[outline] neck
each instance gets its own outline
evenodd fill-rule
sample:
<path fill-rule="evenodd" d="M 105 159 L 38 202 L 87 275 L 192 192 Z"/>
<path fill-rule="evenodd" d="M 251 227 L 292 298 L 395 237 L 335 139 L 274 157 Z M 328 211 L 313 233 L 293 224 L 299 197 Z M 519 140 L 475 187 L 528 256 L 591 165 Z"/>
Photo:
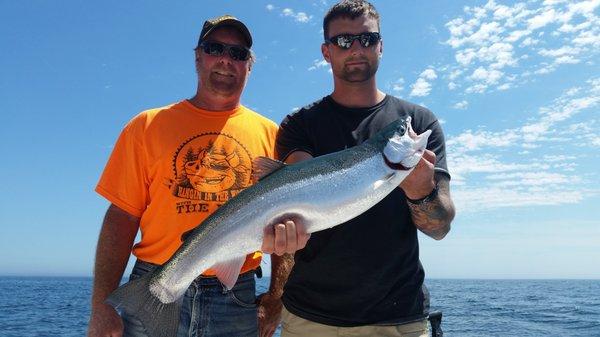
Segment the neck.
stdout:
<path fill-rule="evenodd" d="M 202 90 L 199 88 L 194 96 L 188 100 L 191 104 L 201 109 L 211 111 L 225 111 L 232 110 L 240 106 L 240 97 L 237 95 L 230 97 L 224 97 L 220 95 L 208 93 L 206 90 Z"/>
<path fill-rule="evenodd" d="M 334 90 L 331 96 L 336 102 L 344 106 L 354 108 L 370 107 L 375 105 L 382 101 L 385 97 L 385 93 L 377 89 L 376 83 L 374 77 L 367 81 L 358 83 L 354 82 L 347 82 L 334 77 Z"/>

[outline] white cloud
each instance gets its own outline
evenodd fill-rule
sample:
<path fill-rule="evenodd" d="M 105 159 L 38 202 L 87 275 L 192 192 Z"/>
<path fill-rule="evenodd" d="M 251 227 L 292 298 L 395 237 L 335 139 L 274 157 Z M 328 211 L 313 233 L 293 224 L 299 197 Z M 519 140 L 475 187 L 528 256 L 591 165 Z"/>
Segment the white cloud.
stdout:
<path fill-rule="evenodd" d="M 580 53 L 582 49 L 578 48 L 569 46 L 565 46 L 558 49 L 549 50 L 545 49 L 541 49 L 539 52 L 540 55 L 550 57 L 558 57 L 566 55 L 576 55 Z"/>
<path fill-rule="evenodd" d="M 468 108 L 468 102 L 466 100 L 462 100 L 464 101 L 458 102 L 453 106 L 456 109 L 463 110 L 467 108 Z"/>
<path fill-rule="evenodd" d="M 525 38 L 527 39 L 522 40 L 524 41 L 520 44 L 520 47 L 526 47 L 538 44 L 539 42 L 539 40 L 534 39 L 530 37 Z"/>
<path fill-rule="evenodd" d="M 416 82 L 412 85 L 411 86 L 411 91 L 410 96 L 416 96 L 420 97 L 429 95 L 429 94 L 431 90 L 431 84 L 424 79 L 422 78 L 418 78 Z"/>
<path fill-rule="evenodd" d="M 452 175 L 453 195 L 459 211 L 475 212 L 506 207 L 521 207 L 547 205 L 556 205 L 581 202 L 584 195 L 593 195 L 599 192 L 585 189 L 590 183 L 575 169 L 583 155 L 563 149 L 567 144 L 574 147 L 599 147 L 598 120 L 587 118 L 585 123 L 568 124 L 568 121 L 584 111 L 591 113 L 600 105 L 600 78 L 591 78 L 583 85 L 565 90 L 563 94 L 544 107 L 539 108 L 539 112 L 535 118 L 529 120 L 523 125 L 496 131 L 487 131 L 483 126 L 477 130 L 467 130 L 455 136 L 450 136 L 446 142 L 448 166 Z M 550 152 L 554 148 L 555 154 Z"/>
<path fill-rule="evenodd" d="M 522 186 L 536 186 L 554 184 L 577 183 L 580 179 L 577 177 L 569 177 L 563 174 L 547 172 L 515 172 L 511 173 L 502 173 L 489 175 L 485 178 L 496 182 L 495 186 L 507 187 Z"/>
<path fill-rule="evenodd" d="M 555 61 L 556 64 L 575 64 L 580 63 L 580 60 L 573 57 L 573 56 L 567 55 L 569 56 L 564 56 L 556 58 Z"/>
<path fill-rule="evenodd" d="M 484 6 L 465 6 L 463 16 L 449 20 L 446 24 L 449 34 L 446 44 L 454 49 L 456 66 L 449 65 L 440 67 L 454 73 L 457 69 L 465 71 L 460 75 L 442 76 L 453 83 L 449 88 L 463 87 L 466 93 L 484 93 L 490 90 L 505 90 L 509 87 L 519 86 L 529 82 L 525 78 L 550 73 L 562 67 L 580 63 L 586 64 L 597 58 L 600 53 L 600 19 L 596 14 L 600 0 L 576 1 L 545 1 L 533 0 L 509 5 L 499 4 L 493 0 L 489 0 Z M 501 71 L 506 76 L 510 73 L 516 77 L 510 83 L 493 86 L 481 80 L 465 85 L 461 81 L 473 81 L 472 74 L 477 68 L 482 68 L 489 72 L 493 70 Z M 519 67 L 519 60 L 527 60 L 526 67 Z"/>
<path fill-rule="evenodd" d="M 392 89 L 394 91 L 399 92 L 404 90 L 404 86 L 405 80 L 402 78 L 400 78 L 393 84 Z"/>
<path fill-rule="evenodd" d="M 329 67 L 329 63 L 325 60 L 324 59 L 318 60 L 320 59 L 316 59 L 313 61 L 313 65 L 308 68 L 309 71 L 312 71 L 321 68 Z"/>
<path fill-rule="evenodd" d="M 309 22 L 313 17 L 312 15 L 308 15 L 304 12 L 296 12 L 292 9 L 290 8 L 286 8 L 282 10 L 282 15 L 286 17 L 292 17 L 296 22 L 305 23 Z"/>
<path fill-rule="evenodd" d="M 268 4 L 267 3 L 266 8 L 268 11 L 273 11 L 275 8 L 275 6 L 271 4 Z"/>
<path fill-rule="evenodd" d="M 496 88 L 497 90 L 502 91 L 510 89 L 513 86 L 509 83 L 505 83 L 501 85 L 500 85 Z"/>
<path fill-rule="evenodd" d="M 497 83 L 500 78 L 502 77 L 503 73 L 497 70 L 487 70 L 482 67 L 479 67 L 474 71 L 470 77 L 472 80 L 484 82 L 488 84 L 493 84 Z"/>
<path fill-rule="evenodd" d="M 431 68 L 428 68 L 421 73 L 415 83 L 411 85 L 411 91 L 410 96 L 414 96 L 421 97 L 429 95 L 432 87 L 430 81 L 435 80 L 437 77 L 435 70 Z"/>
<path fill-rule="evenodd" d="M 506 187 L 498 186 L 491 187 L 487 186 L 478 188 L 466 189 L 459 188 L 453 190 L 453 198 L 455 201 L 457 210 L 464 213 L 483 211 L 491 209 L 504 208 L 521 208 L 535 206 L 553 206 L 557 205 L 578 203 L 584 199 L 585 192 L 580 190 L 571 189 L 561 190 L 556 190 L 552 189 L 539 191 L 523 189 L 507 189 Z"/>
<path fill-rule="evenodd" d="M 420 76 L 428 80 L 433 80 L 437 78 L 437 75 L 434 69 L 429 68 L 422 72 Z"/>
<path fill-rule="evenodd" d="M 540 14 L 534 17 L 527 20 L 529 30 L 535 30 L 543 27 L 552 22 L 556 19 L 556 11 L 551 8 L 544 11 Z"/>

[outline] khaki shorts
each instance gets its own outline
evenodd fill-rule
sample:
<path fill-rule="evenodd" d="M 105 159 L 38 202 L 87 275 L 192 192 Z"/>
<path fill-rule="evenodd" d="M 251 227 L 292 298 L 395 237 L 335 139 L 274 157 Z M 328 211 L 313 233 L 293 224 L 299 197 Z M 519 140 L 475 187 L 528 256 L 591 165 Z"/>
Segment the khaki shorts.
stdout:
<path fill-rule="evenodd" d="M 374 325 L 354 327 L 339 327 L 326 325 L 310 321 L 297 316 L 287 311 L 284 306 L 282 313 L 282 330 L 281 337 L 369 337 L 373 336 L 392 337 L 429 337 L 429 331 L 426 319 L 416 322 L 392 326 L 374 326 Z"/>

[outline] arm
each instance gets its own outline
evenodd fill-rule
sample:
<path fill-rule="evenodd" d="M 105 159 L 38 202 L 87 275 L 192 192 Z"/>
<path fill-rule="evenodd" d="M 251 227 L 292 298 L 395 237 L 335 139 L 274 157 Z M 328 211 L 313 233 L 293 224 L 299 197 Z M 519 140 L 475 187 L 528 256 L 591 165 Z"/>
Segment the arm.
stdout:
<path fill-rule="evenodd" d="M 413 222 L 417 228 L 427 235 L 437 240 L 443 239 L 450 229 L 450 225 L 455 215 L 455 208 L 450 196 L 449 185 L 449 179 L 443 174 L 434 174 L 435 155 L 432 151 L 426 150 L 421 160 L 410 175 L 402 182 L 400 186 L 404 191 L 408 199 L 417 200 L 423 199 L 432 193 L 437 183 L 438 190 L 436 196 L 430 200 L 420 203 L 414 203 L 409 200 L 407 200 Z"/>
<path fill-rule="evenodd" d="M 271 255 L 271 280 L 269 291 L 260 296 L 258 313 L 259 325 L 259 337 L 271 337 L 274 333 L 281 319 L 283 288 L 294 264 L 293 254 L 296 250 L 304 248 L 310 236 L 302 224 L 296 224 L 292 221 L 286 221 L 286 224 L 279 224 L 272 227 L 268 226 L 265 230 L 265 237 L 263 245 L 263 252 L 275 253 Z M 286 163 L 290 164 L 313 158 L 310 154 L 301 151 L 295 151 L 287 157 Z"/>
<path fill-rule="evenodd" d="M 283 293 L 283 288 L 294 264 L 294 259 L 292 254 L 285 254 L 281 256 L 271 254 L 271 279 L 269 291 L 260 296 L 258 312 L 259 326 L 259 337 L 271 337 L 274 333 L 281 319 L 282 304 L 281 297 Z"/>
<path fill-rule="evenodd" d="M 139 218 L 133 216 L 111 204 L 107 210 L 99 237 L 96 252 L 91 314 L 88 330 L 88 336 L 92 337 L 99 336 L 121 336 L 124 324 L 114 308 L 104 302 L 110 293 L 118 287 L 124 272 L 139 225 Z"/>

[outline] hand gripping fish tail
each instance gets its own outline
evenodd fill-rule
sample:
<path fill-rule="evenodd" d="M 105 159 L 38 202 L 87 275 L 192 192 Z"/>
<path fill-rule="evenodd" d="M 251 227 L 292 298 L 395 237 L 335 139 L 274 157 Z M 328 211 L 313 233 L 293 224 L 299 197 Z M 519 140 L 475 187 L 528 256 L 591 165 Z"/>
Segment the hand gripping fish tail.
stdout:
<path fill-rule="evenodd" d="M 178 324 L 180 302 L 187 288 L 200 274 L 208 269 L 214 270 L 218 279 L 230 290 L 235 284 L 246 256 L 261 249 L 265 228 L 290 219 L 301 220 L 309 234 L 342 224 L 362 214 L 391 193 L 409 175 L 424 153 L 430 131 L 417 135 L 413 132 L 409 118 L 392 122 L 371 138 L 357 146 L 290 165 L 262 157 L 256 159 L 255 163 L 261 173 L 257 183 L 247 188 L 221 206 L 193 230 L 185 234 L 182 244 L 168 261 L 151 272 L 118 288 L 106 302 L 135 316 L 142 322 L 149 336 L 156 337 L 171 336 L 175 334 Z"/>

